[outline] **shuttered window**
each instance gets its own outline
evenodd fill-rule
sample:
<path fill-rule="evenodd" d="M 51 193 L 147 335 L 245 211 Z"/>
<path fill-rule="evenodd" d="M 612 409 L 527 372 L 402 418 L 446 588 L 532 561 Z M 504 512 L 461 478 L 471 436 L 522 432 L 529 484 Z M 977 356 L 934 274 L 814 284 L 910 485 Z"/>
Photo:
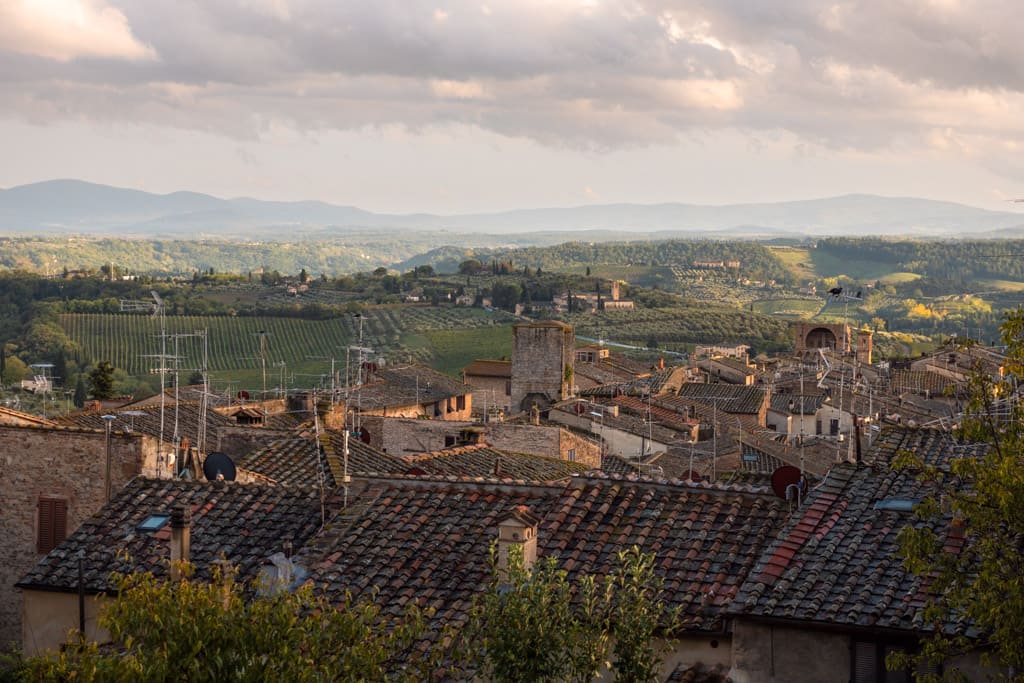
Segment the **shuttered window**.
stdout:
<path fill-rule="evenodd" d="M 877 679 L 876 677 L 878 665 L 877 658 L 877 648 L 876 643 L 871 642 L 858 641 L 854 643 L 853 654 L 853 670 L 852 683 L 876 683 Z"/>
<path fill-rule="evenodd" d="M 38 516 L 37 553 L 47 553 L 58 545 L 66 538 L 67 528 L 67 500 L 59 498 L 40 498 L 38 502 Z"/>
<path fill-rule="evenodd" d="M 907 650 L 901 645 L 895 645 L 879 641 L 865 641 L 855 640 L 851 652 L 851 683 L 909 683 L 911 678 L 909 670 L 901 670 L 889 671 L 885 664 L 885 660 L 888 655 L 895 652 L 903 652 Z"/>

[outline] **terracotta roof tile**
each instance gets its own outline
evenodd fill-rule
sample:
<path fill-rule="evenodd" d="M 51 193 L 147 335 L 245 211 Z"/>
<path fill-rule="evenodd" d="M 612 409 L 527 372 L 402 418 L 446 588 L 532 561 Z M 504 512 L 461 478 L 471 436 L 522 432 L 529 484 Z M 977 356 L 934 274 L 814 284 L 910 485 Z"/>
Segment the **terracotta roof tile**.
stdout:
<path fill-rule="evenodd" d="M 891 471 L 887 465 L 898 450 L 916 450 L 929 464 L 947 468 L 955 457 L 979 453 L 982 447 L 957 447 L 946 434 L 935 430 L 885 429 L 866 457 L 867 464 L 842 463 L 833 467 L 821 484 L 811 490 L 802 509 L 794 515 L 763 554 L 729 610 L 732 614 L 780 618 L 850 626 L 878 626 L 915 631 L 924 628 L 923 611 L 924 580 L 904 570 L 897 540 L 901 529 L 916 519 L 909 513 L 875 509 L 875 504 L 886 499 L 918 500 L 923 494 L 923 486 L 912 473 Z M 948 526 L 948 520 L 930 522 L 938 531 Z"/>
<path fill-rule="evenodd" d="M 436 609 L 431 637 L 437 637 L 442 623 L 456 624 L 465 618 L 473 597 L 482 591 L 489 581 L 488 552 L 500 519 L 522 506 L 539 519 L 538 554 L 556 557 L 572 576 L 587 574 L 603 575 L 611 569 L 615 554 L 634 545 L 657 555 L 656 567 L 665 582 L 665 601 L 681 609 L 686 630 L 715 631 L 724 627 L 722 617 L 742 582 L 783 522 L 785 503 L 773 496 L 722 487 L 702 488 L 681 483 L 663 484 L 581 476 L 566 486 L 520 485 L 459 480 L 422 480 L 396 478 L 368 481 L 349 510 L 340 515 L 302 560 L 311 571 L 310 582 L 337 597 L 350 590 L 358 597 L 376 589 L 378 602 L 387 609 L 413 596 L 418 605 Z M 397 584 L 390 579 L 397 574 L 403 578 Z"/>
<path fill-rule="evenodd" d="M 85 522 L 69 537 L 40 561 L 17 585 L 24 587 L 51 590 L 77 590 L 77 559 L 80 552 L 85 558 L 85 578 L 87 590 L 94 593 L 110 590 L 110 572 L 141 570 L 165 577 L 169 555 L 169 525 L 154 533 L 137 530 L 138 525 L 150 515 L 161 513 L 169 514 L 173 505 L 184 504 L 192 510 L 191 559 L 199 577 L 209 577 L 210 564 L 223 554 L 238 569 L 240 581 L 253 578 L 269 555 L 282 551 L 284 540 L 290 540 L 295 548 L 301 547 L 321 526 L 320 493 L 314 488 L 160 479 L 136 478 L 95 515 Z"/>

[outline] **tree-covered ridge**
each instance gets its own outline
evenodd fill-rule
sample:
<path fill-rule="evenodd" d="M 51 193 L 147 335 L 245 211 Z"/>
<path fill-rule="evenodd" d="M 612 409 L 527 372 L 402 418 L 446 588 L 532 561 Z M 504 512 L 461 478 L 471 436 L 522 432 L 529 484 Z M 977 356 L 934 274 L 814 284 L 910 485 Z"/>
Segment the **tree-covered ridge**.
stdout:
<path fill-rule="evenodd" d="M 298 273 L 302 268 L 315 275 L 348 273 L 370 270 L 413 255 L 428 247 L 425 235 L 400 235 L 374 234 L 346 236 L 344 240 L 323 240 L 246 242 L 215 240 L 173 240 L 94 238 L 12 238 L 0 240 L 0 268 L 26 270 L 46 275 L 58 275 L 65 271 L 96 270 L 108 263 L 122 272 L 169 275 L 190 274 L 195 271 L 241 273 L 263 269 L 274 269 L 289 273 Z"/>
<path fill-rule="evenodd" d="M 881 265 L 889 265 L 893 271 L 915 273 L 928 278 L 962 283 L 980 279 L 1001 279 L 1024 281 L 1024 240 L 944 241 L 887 240 L 875 238 L 833 238 L 821 240 L 816 244 L 818 250 L 845 262 L 866 261 Z"/>
<path fill-rule="evenodd" d="M 690 268 L 695 262 L 740 261 L 740 271 L 746 277 L 790 281 L 792 277 L 784 263 L 762 244 L 748 241 L 730 241 L 700 240 L 694 241 L 669 240 L 665 241 L 591 242 L 574 241 L 552 246 L 536 246 L 500 249 L 463 249 L 452 247 L 441 247 L 397 266 L 406 267 L 427 263 L 439 271 L 450 272 L 458 265 L 459 260 L 474 259 L 483 263 L 511 261 L 514 267 L 541 268 L 548 271 L 577 270 L 590 266 L 606 265 L 625 266 L 680 266 Z"/>

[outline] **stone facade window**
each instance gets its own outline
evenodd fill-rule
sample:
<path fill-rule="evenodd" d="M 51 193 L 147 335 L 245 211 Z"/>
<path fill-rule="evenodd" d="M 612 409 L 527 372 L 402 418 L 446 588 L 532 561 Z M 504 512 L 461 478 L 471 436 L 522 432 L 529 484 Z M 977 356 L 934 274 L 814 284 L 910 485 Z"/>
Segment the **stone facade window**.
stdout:
<path fill-rule="evenodd" d="M 456 399 L 456 408 L 459 412 L 465 410 L 466 406 L 466 399 L 465 395 L 459 395 Z"/>
<path fill-rule="evenodd" d="M 37 536 L 37 553 L 47 553 L 58 545 L 67 537 L 67 502 L 64 498 L 48 497 L 40 497 L 37 506 L 38 515 Z"/>

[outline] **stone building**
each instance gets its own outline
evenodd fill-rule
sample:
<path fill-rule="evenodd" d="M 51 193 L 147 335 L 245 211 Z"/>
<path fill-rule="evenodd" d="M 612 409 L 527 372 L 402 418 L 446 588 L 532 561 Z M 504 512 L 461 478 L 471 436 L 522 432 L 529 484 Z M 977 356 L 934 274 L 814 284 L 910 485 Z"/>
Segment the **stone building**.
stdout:
<path fill-rule="evenodd" d="M 598 446 L 594 442 L 559 426 L 490 422 L 484 426 L 468 421 L 440 421 L 372 416 L 362 416 L 361 427 L 369 445 L 381 450 L 390 456 L 402 457 L 415 454 L 428 453 L 471 443 L 478 436 L 484 442 L 498 449 L 582 463 L 595 468 L 600 466 L 600 454 Z"/>
<path fill-rule="evenodd" d="M 21 638 L 22 595 L 13 587 L 20 577 L 105 504 L 108 489 L 113 496 L 132 478 L 145 472 L 156 474 L 158 452 L 156 439 L 136 432 L 112 431 L 108 448 L 106 431 L 84 428 L 1 425 L 0 430 L 0 498 L 4 503 L 0 516 L 0 632 L 0 647 L 5 647 Z"/>
<path fill-rule="evenodd" d="M 794 329 L 797 354 L 802 354 L 823 349 L 831 350 L 841 355 L 854 354 L 859 363 L 870 364 L 872 359 L 873 341 L 873 333 L 869 330 L 859 330 L 855 332 L 856 340 L 856 347 L 853 346 L 850 326 L 846 324 L 826 324 L 810 322 L 803 322 L 795 325 Z"/>
<path fill-rule="evenodd" d="M 513 412 L 530 410 L 534 404 L 543 409 L 569 396 L 571 391 L 573 377 L 574 327 L 558 321 L 541 321 L 530 323 L 521 323 L 513 326 L 513 350 L 511 380 L 511 408 Z"/>
<path fill-rule="evenodd" d="M 511 386 L 511 361 L 496 359 L 476 359 L 463 370 L 463 382 L 472 387 L 473 404 L 486 415 L 498 410 L 508 412 L 510 408 Z"/>

